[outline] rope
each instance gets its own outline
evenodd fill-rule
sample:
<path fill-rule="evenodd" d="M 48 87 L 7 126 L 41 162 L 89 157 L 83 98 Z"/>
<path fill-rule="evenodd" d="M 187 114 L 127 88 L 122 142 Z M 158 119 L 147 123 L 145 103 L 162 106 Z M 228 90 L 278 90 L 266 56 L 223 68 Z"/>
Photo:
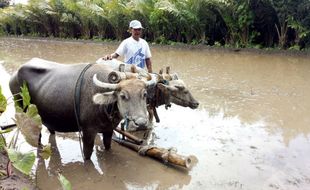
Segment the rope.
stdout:
<path fill-rule="evenodd" d="M 74 103 L 74 110 L 77 124 L 79 131 L 79 141 L 81 152 L 84 160 L 85 158 L 83 148 L 81 142 L 81 138 L 83 138 L 82 129 L 81 125 L 80 124 L 80 103 L 81 87 L 83 83 L 84 73 L 85 75 L 86 70 L 92 66 L 93 65 L 92 63 L 87 65 L 86 65 L 81 72 L 78 78 L 75 86 Z"/>
<path fill-rule="evenodd" d="M 171 158 L 171 155 L 176 153 L 177 152 L 176 148 L 172 147 L 171 147 L 167 149 L 160 148 L 160 150 L 162 153 L 160 156 L 161 160 L 165 162 L 166 163 L 168 163 L 169 159 L 170 156 Z M 154 148 L 159 149 L 155 146 L 147 145 L 149 146 L 141 146 L 138 151 L 138 154 L 143 156 L 147 155 L 147 152 L 152 149 Z"/>
<path fill-rule="evenodd" d="M 129 120 L 127 116 L 127 115 L 126 113 L 124 120 L 125 121 L 121 123 L 121 130 L 124 131 L 128 129 L 128 122 L 129 124 L 128 120 Z M 125 140 L 125 135 L 122 135 L 122 140 Z"/>
<path fill-rule="evenodd" d="M 116 105 L 116 103 L 111 103 L 113 104 L 105 105 L 103 106 L 103 110 L 107 116 L 108 118 L 111 122 L 113 125 L 113 116 L 115 109 L 114 109 Z"/>

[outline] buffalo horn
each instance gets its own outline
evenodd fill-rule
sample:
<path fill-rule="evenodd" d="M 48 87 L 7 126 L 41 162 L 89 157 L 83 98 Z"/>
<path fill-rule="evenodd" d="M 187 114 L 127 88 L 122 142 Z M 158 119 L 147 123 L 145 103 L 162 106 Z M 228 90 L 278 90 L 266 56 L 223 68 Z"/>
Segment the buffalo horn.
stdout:
<path fill-rule="evenodd" d="M 147 81 L 145 81 L 146 86 L 151 86 L 156 84 L 157 82 L 157 80 L 156 75 L 152 74 L 148 74 L 151 76 L 151 79 Z"/>
<path fill-rule="evenodd" d="M 122 72 L 111 71 L 113 72 L 109 73 L 108 77 L 108 81 L 111 83 L 115 84 L 120 82 L 122 80 L 127 78 L 127 77 L 126 73 Z"/>
<path fill-rule="evenodd" d="M 138 73 L 125 72 L 126 78 L 127 79 L 134 78 L 138 78 Z"/>
<path fill-rule="evenodd" d="M 97 78 L 97 74 L 94 74 L 93 79 L 94 84 L 99 87 L 101 87 L 107 90 L 108 91 L 112 91 L 116 90 L 118 85 L 116 84 L 112 84 L 103 82 L 98 80 Z"/>
<path fill-rule="evenodd" d="M 170 66 L 167 66 L 166 69 L 166 74 L 170 74 Z"/>

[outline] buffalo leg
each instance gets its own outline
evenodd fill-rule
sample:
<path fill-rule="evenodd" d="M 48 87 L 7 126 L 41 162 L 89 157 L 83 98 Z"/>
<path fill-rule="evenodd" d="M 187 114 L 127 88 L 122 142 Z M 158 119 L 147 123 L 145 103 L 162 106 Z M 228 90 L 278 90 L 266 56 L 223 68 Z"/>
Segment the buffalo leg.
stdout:
<path fill-rule="evenodd" d="M 96 138 L 96 133 L 95 133 L 84 131 L 82 141 L 83 139 L 83 146 L 84 158 L 87 160 L 89 160 L 93 151 L 95 136 Z"/>
<path fill-rule="evenodd" d="M 149 123 L 152 123 L 154 115 L 154 113 L 152 107 L 153 106 L 147 106 L 147 110 L 149 114 Z"/>
<path fill-rule="evenodd" d="M 50 134 L 54 135 L 55 133 L 55 131 L 48 128 L 48 130 L 50 133 Z"/>
<path fill-rule="evenodd" d="M 111 131 L 107 132 L 103 132 L 103 143 L 106 150 L 109 150 L 111 147 L 111 143 L 113 132 L 114 131 L 109 132 Z"/>

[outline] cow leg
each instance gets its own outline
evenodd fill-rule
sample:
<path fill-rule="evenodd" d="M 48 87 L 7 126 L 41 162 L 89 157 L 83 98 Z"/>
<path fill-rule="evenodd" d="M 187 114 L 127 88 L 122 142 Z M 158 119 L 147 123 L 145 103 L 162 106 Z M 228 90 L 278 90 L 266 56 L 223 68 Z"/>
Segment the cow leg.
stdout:
<path fill-rule="evenodd" d="M 149 114 L 149 122 L 150 124 L 153 120 L 154 114 L 153 110 L 151 106 L 147 106 L 147 110 Z"/>
<path fill-rule="evenodd" d="M 54 135 L 55 133 L 55 131 L 48 128 L 48 130 L 50 133 L 50 134 Z"/>
<path fill-rule="evenodd" d="M 83 143 L 83 147 L 84 157 L 86 160 L 89 160 L 93 151 L 94 143 L 95 138 L 97 133 L 84 131 L 83 133 L 83 137 L 82 139 Z"/>
<path fill-rule="evenodd" d="M 106 150 L 109 150 L 111 147 L 111 141 L 112 139 L 113 131 L 108 131 L 110 132 L 103 132 L 103 143 Z"/>

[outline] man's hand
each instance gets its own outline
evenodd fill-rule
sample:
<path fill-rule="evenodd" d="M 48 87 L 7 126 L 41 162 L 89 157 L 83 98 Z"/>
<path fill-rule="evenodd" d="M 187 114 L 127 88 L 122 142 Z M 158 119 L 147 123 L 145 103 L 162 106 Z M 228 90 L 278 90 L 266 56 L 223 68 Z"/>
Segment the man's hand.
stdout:
<path fill-rule="evenodd" d="M 112 53 L 111 55 L 107 55 L 102 58 L 104 60 L 112 60 L 113 58 Z"/>
<path fill-rule="evenodd" d="M 149 73 L 150 73 L 154 72 L 152 70 L 152 63 L 150 58 L 146 58 L 145 60 L 147 69 Z"/>
<path fill-rule="evenodd" d="M 112 54 L 104 56 L 102 59 L 105 60 L 110 60 L 118 58 L 120 56 L 116 53 L 112 53 Z"/>

